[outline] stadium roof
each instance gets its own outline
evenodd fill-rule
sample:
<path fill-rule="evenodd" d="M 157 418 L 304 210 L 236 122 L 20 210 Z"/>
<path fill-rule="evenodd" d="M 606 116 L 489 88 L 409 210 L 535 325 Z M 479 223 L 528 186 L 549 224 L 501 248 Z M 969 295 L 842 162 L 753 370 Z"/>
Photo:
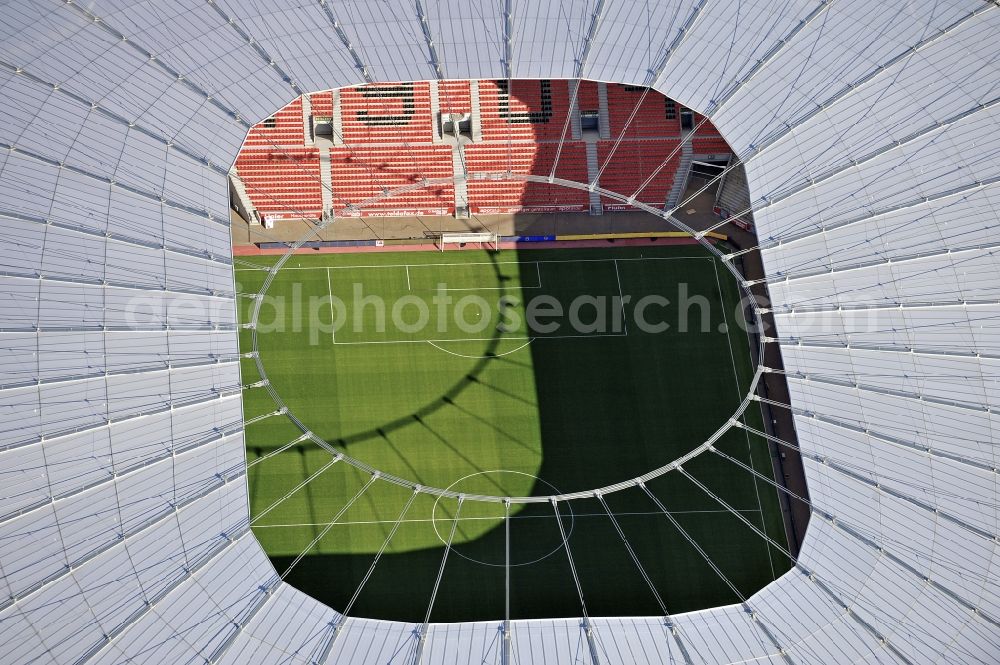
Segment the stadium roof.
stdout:
<path fill-rule="evenodd" d="M 135 662 L 411 662 L 422 634 L 424 663 L 501 662 L 497 622 L 429 626 L 353 619 L 337 634 L 339 614 L 281 582 L 249 530 L 226 175 L 249 127 L 300 93 L 362 82 L 444 78 L 581 77 L 651 86 L 712 119 L 745 163 L 814 512 L 796 568 L 741 604 L 665 618 L 594 619 L 586 631 L 579 618 L 514 622 L 510 651 L 516 663 L 794 662 L 996 662 L 1000 654 L 996 429 L 1000 424 L 1000 264 L 996 234 L 1000 184 L 998 113 L 1000 8 L 982 0 L 874 2 L 868 0 L 483 2 L 177 0 L 34 1 L 4 4 L 0 24 L 0 149 L 0 415 L 0 652 L 8 663 Z"/>

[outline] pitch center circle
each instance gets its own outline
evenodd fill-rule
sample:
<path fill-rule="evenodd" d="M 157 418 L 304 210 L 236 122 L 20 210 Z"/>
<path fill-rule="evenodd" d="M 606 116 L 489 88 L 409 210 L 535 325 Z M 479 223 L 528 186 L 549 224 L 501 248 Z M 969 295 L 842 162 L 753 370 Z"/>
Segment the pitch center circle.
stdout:
<path fill-rule="evenodd" d="M 529 477 L 549 488 L 548 496 L 557 496 L 562 493 L 555 486 L 533 474 L 508 470 L 490 470 L 468 474 L 449 485 L 446 491 L 462 493 L 461 484 L 478 477 L 508 474 Z M 551 549 L 542 555 L 521 561 L 515 560 L 512 548 L 510 567 L 518 567 L 532 565 L 540 562 L 559 552 L 564 546 L 557 526 L 553 525 L 552 533 L 555 544 Z M 450 532 L 452 519 L 442 516 L 443 532 L 438 525 L 438 509 L 442 496 L 438 495 L 435 500 L 432 510 L 432 525 L 436 535 L 443 545 L 448 546 L 447 534 Z M 451 550 L 454 554 L 472 562 L 491 567 L 503 567 L 507 565 L 504 561 L 493 562 L 480 559 L 468 553 L 463 553 L 461 545 L 452 544 Z M 567 540 L 571 537 L 575 526 L 575 516 L 570 502 L 563 502 L 567 514 L 560 514 L 563 520 Z M 509 519 L 541 519 L 541 517 L 526 516 L 521 518 L 512 515 Z M 554 512 L 548 519 L 555 519 Z M 566 517 L 570 520 L 566 526 Z M 459 520 L 463 519 L 460 513 Z M 503 520 L 498 517 L 493 519 Z"/>

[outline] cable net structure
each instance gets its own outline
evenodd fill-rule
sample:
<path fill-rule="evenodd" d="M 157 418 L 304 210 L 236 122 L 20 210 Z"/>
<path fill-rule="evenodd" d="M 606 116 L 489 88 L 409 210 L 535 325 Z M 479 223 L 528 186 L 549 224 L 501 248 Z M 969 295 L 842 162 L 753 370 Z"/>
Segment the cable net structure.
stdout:
<path fill-rule="evenodd" d="M 0 645 L 5 663 L 207 662 L 212 663 L 737 663 L 992 663 L 1000 657 L 996 433 L 1000 264 L 996 239 L 1000 6 L 981 0 L 926 2 L 676 0 L 658 3 L 617 0 L 475 2 L 448 7 L 421 2 L 317 3 L 182 0 L 167 6 L 109 0 L 84 3 L 39 0 L 0 8 L 0 84 L 6 121 L 0 132 L 0 349 Z M 724 259 L 759 258 L 764 273 L 745 279 L 759 316 L 774 319 L 773 334 L 764 337 L 758 376 L 783 373 L 790 393 L 747 396 L 794 420 L 797 443 L 752 428 L 736 417 L 725 426 L 802 455 L 810 494 L 789 496 L 811 512 L 809 529 L 790 571 L 750 597 L 740 591 L 643 477 L 589 492 L 621 540 L 621 565 L 634 569 L 660 611 L 656 616 L 606 619 L 591 615 L 564 516 L 575 497 L 547 496 L 578 615 L 561 619 L 434 623 L 434 606 L 461 515 L 477 497 L 455 499 L 422 623 L 356 618 L 351 611 L 422 486 L 410 488 L 358 588 L 344 607 L 330 608 L 284 583 L 251 533 L 240 392 L 270 387 L 241 381 L 227 176 L 251 127 L 308 92 L 386 81 L 560 79 L 599 80 L 657 90 L 712 124 L 735 152 L 727 170 L 743 167 L 748 185 L 752 212 L 759 242 Z M 729 604 L 683 615 L 668 612 L 670 589 L 656 588 L 610 506 L 616 491 L 640 491 L 733 592 Z M 517 175 L 586 190 L 672 220 L 674 211 L 641 204 L 645 182 L 629 193 L 556 177 L 556 163 L 572 137 L 563 127 L 551 176 Z M 377 483 L 395 482 L 331 449 L 329 469 L 352 468 L 363 478 L 322 534 Z M 680 459 L 665 467 L 740 519 L 736 511 Z M 294 205 L 315 214 L 324 199 L 309 175 Z M 707 441 L 691 441 L 691 453 L 740 463 Z M 611 138 L 645 131 L 625 122 Z M 666 168 L 683 146 L 662 152 Z M 779 553 L 785 545 L 756 534 Z M 367 202 L 392 193 L 380 186 Z M 312 441 L 305 432 L 285 446 Z"/>

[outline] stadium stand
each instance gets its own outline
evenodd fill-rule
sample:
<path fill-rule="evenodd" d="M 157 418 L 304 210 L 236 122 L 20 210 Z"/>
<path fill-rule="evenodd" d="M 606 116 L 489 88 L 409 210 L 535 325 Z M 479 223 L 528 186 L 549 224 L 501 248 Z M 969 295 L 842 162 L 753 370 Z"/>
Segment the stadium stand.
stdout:
<path fill-rule="evenodd" d="M 682 141 L 681 106 L 657 92 L 644 93 L 644 87 L 607 84 L 607 114 L 602 114 L 600 85 L 593 81 L 580 81 L 576 109 L 590 117 L 605 115 L 607 124 L 599 139 L 592 133 L 587 140 L 566 124 L 572 90 L 568 80 L 527 80 L 445 80 L 437 82 L 385 83 L 340 89 L 338 105 L 332 91 L 311 93 L 305 115 L 314 118 L 331 119 L 340 132 L 325 145 L 305 146 L 311 128 L 303 125 L 303 101 L 298 98 L 251 130 L 235 166 L 259 215 L 279 218 L 320 217 L 324 211 L 320 171 L 321 154 L 329 157 L 332 193 L 325 201 L 341 214 L 385 215 L 451 214 L 456 212 L 455 188 L 450 185 L 417 189 L 375 202 L 361 211 L 345 208 L 380 195 L 385 190 L 420 182 L 426 178 L 452 178 L 460 161 L 455 150 L 461 150 L 467 171 L 548 176 L 559 153 L 555 177 L 589 183 L 598 175 L 587 160 L 587 141 L 596 141 L 599 165 L 613 155 L 600 180 L 600 186 L 629 195 L 653 174 Z M 586 191 L 515 180 L 475 180 L 467 182 L 470 213 L 564 212 L 589 210 L 590 200 Z M 453 148 L 456 138 L 436 136 L 437 113 L 474 114 L 482 135 L 460 137 L 461 146 Z M 710 122 L 696 127 L 703 117 L 694 113 L 696 130 L 690 138 L 694 155 L 728 156 L 731 150 Z M 643 203 L 663 206 L 681 162 L 680 150 L 637 197 Z M 603 197 L 604 209 L 621 210 L 631 206 Z M 628 121 L 638 103 L 640 111 Z M 617 138 L 624 138 L 612 153 Z"/>
<path fill-rule="evenodd" d="M 340 93 L 343 140 L 349 145 L 374 144 L 430 143 L 432 139 L 433 120 L 431 112 L 431 102 L 428 82 L 368 85 L 342 89 Z"/>
<path fill-rule="evenodd" d="M 587 209 L 589 194 L 585 191 L 522 181 L 472 181 L 468 183 L 470 211 L 477 213 L 549 212 L 560 211 L 583 211 Z M 509 171 L 516 174 L 548 175 L 555 160 L 558 143 L 542 143 L 483 144 L 469 146 L 465 151 L 469 172 Z M 564 144 L 556 172 L 556 177 L 582 182 L 588 179 L 585 143 L 568 141 Z"/>
<path fill-rule="evenodd" d="M 272 150 L 242 150 L 236 161 L 236 168 L 258 212 L 262 217 L 266 215 L 281 219 L 304 218 L 318 218 L 323 210 L 320 171 L 319 150 L 302 147 L 289 147 Z M 299 143 L 303 142 L 300 128 Z"/>
<path fill-rule="evenodd" d="M 337 210 L 378 196 L 386 190 L 416 183 L 426 178 L 451 177 L 453 172 L 450 146 L 413 145 L 405 147 L 389 146 L 369 146 L 332 149 L 331 162 L 334 204 Z M 377 201 L 356 212 L 357 216 L 436 214 L 444 215 L 454 212 L 454 194 L 452 184 L 420 188 Z"/>
<path fill-rule="evenodd" d="M 569 107 L 568 86 L 567 80 L 551 80 L 480 81 L 479 85 L 482 119 L 483 137 L 484 141 L 559 140 Z"/>
<path fill-rule="evenodd" d="M 695 125 L 698 129 L 691 141 L 692 145 L 693 153 L 697 155 L 709 155 L 724 156 L 730 154 L 730 149 L 728 144 L 715 127 L 709 122 L 702 115 L 695 113 L 693 118 Z M 702 123 L 699 128 L 698 123 Z"/>
<path fill-rule="evenodd" d="M 325 92 L 311 93 L 310 99 L 312 114 L 315 117 L 328 117 L 333 115 L 333 100 L 331 91 L 323 91 Z"/>
<path fill-rule="evenodd" d="M 470 85 L 470 81 L 466 80 L 445 80 L 439 82 L 438 86 L 439 94 L 439 108 L 442 113 L 468 113 L 472 111 L 472 106 Z"/>
<path fill-rule="evenodd" d="M 582 111 L 587 111 L 598 110 L 600 104 L 599 99 L 598 87 L 596 82 L 584 80 L 580 82 L 577 94 L 577 107 Z"/>
<path fill-rule="evenodd" d="M 718 155 L 722 154 L 727 155 L 731 152 L 728 145 L 722 137 L 707 137 L 695 136 L 692 141 L 693 152 L 698 155 Z"/>
<path fill-rule="evenodd" d="M 303 146 L 303 131 L 302 98 L 297 98 L 272 116 L 253 126 L 249 132 L 243 148 L 262 148 L 269 149 L 278 146 Z"/>
<path fill-rule="evenodd" d="M 681 131 L 679 117 L 676 103 L 660 94 L 653 92 L 648 93 L 643 100 L 642 96 L 645 88 L 618 84 L 607 84 L 610 135 L 617 138 L 624 130 L 626 138 L 680 136 Z M 638 103 L 639 110 L 632 122 L 628 123 L 629 118 Z"/>
<path fill-rule="evenodd" d="M 623 141 L 612 154 L 613 142 L 602 142 L 598 144 L 598 156 L 602 165 L 611 155 L 611 160 L 601 177 L 601 186 L 624 195 L 630 195 L 638 189 L 653 172 L 657 169 L 670 157 L 669 162 L 657 173 L 655 178 L 636 196 L 638 201 L 655 205 L 662 205 L 671 186 L 680 158 L 679 139 L 661 140 Z M 602 197 L 602 201 L 606 209 L 619 210 L 628 208 L 627 204 Z"/>

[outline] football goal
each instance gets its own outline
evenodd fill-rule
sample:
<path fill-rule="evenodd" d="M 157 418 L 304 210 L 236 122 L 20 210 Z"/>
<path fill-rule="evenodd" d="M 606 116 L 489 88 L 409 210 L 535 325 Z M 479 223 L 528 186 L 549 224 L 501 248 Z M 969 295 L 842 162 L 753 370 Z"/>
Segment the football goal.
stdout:
<path fill-rule="evenodd" d="M 498 252 L 500 248 L 500 237 L 498 234 L 489 232 L 443 232 L 435 234 L 435 241 L 436 245 L 440 251 L 445 251 L 447 245 L 458 245 L 459 247 L 471 243 L 477 244 L 481 248 L 488 248 Z"/>

